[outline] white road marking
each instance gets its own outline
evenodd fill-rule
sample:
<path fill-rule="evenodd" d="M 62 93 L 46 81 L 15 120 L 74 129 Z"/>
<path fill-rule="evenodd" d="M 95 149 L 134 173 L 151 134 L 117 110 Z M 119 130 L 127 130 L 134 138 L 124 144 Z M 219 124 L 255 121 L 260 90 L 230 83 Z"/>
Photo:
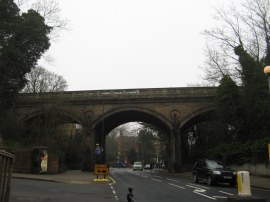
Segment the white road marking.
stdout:
<path fill-rule="evenodd" d="M 208 187 L 202 186 L 197 184 L 189 183 L 189 185 L 199 188 L 207 189 L 211 189 Z"/>
<path fill-rule="evenodd" d="M 116 200 L 119 201 L 119 199 L 113 186 L 110 185 L 111 190 L 112 188 L 112 193 L 113 193 Z"/>
<path fill-rule="evenodd" d="M 178 188 L 185 189 L 184 187 L 170 183 L 167 183 L 170 185 Z"/>
<path fill-rule="evenodd" d="M 226 199 L 228 197 L 224 196 L 211 196 L 217 198 Z"/>
<path fill-rule="evenodd" d="M 199 187 L 189 185 L 185 185 L 192 188 L 196 188 L 195 189 L 193 192 L 199 193 L 203 193 L 207 191 L 206 190 Z"/>
<path fill-rule="evenodd" d="M 229 192 L 219 191 L 221 193 L 233 196 L 235 194 L 227 193 Z"/>
<path fill-rule="evenodd" d="M 158 182 L 162 182 L 162 181 L 154 178 L 150 178 L 153 180 Z"/>
<path fill-rule="evenodd" d="M 260 190 L 263 191 L 270 192 L 270 190 L 261 188 L 252 187 L 252 189 Z"/>
<path fill-rule="evenodd" d="M 188 187 L 196 189 L 192 192 L 194 193 L 205 197 L 213 200 L 216 200 L 216 198 L 203 194 L 204 193 L 207 191 L 204 189 L 202 189 L 201 185 L 200 187 L 191 185 L 185 185 Z"/>
<path fill-rule="evenodd" d="M 116 200 L 119 201 L 119 199 L 113 186 L 114 183 L 115 185 L 116 181 L 110 176 L 108 177 L 111 179 L 111 183 L 109 183 L 110 189 L 111 187 L 112 193 L 113 193 Z"/>
<path fill-rule="evenodd" d="M 206 190 L 199 188 L 200 189 L 195 189 L 194 192 L 202 193 L 206 192 Z"/>
<path fill-rule="evenodd" d="M 165 178 L 168 180 L 176 182 L 180 182 L 181 181 L 169 178 Z"/>
<path fill-rule="evenodd" d="M 207 195 L 194 191 L 193 193 L 200 195 L 213 200 L 216 200 L 216 198 L 211 197 Z"/>
<path fill-rule="evenodd" d="M 197 189 L 204 190 L 204 189 L 201 189 L 204 187 L 195 186 L 189 185 L 185 185 L 188 187 L 189 187 L 193 188 L 197 190 Z M 207 190 L 205 190 L 205 191 L 206 191 Z"/>
<path fill-rule="evenodd" d="M 161 176 L 153 175 L 153 177 L 159 178 L 163 178 Z"/>

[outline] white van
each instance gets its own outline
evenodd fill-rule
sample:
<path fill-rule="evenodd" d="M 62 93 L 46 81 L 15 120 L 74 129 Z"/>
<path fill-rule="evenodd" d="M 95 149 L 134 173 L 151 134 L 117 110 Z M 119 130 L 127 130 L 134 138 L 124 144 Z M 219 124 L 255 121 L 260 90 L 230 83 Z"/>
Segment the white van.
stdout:
<path fill-rule="evenodd" d="M 143 167 L 142 162 L 141 162 L 137 161 L 139 162 L 134 162 L 133 167 L 133 171 L 138 170 L 142 171 L 143 169 Z"/>

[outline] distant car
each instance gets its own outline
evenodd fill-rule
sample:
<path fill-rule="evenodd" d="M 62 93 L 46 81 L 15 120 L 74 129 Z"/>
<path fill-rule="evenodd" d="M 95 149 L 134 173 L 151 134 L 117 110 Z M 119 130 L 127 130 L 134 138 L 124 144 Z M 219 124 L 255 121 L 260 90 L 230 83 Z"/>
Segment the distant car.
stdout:
<path fill-rule="evenodd" d="M 127 164 L 122 162 L 114 162 L 112 165 L 112 167 L 117 168 L 127 168 Z"/>
<path fill-rule="evenodd" d="M 133 171 L 138 170 L 142 171 L 143 170 L 143 166 L 142 162 L 136 161 L 138 162 L 134 162 L 133 167 Z"/>
<path fill-rule="evenodd" d="M 151 165 L 150 164 L 146 164 L 144 167 L 144 170 L 150 170 L 151 169 Z"/>
<path fill-rule="evenodd" d="M 192 173 L 194 182 L 197 183 L 200 181 L 206 182 L 209 185 L 213 185 L 217 183 L 229 183 L 233 188 L 236 184 L 236 179 L 237 179 L 236 175 L 236 171 L 233 170 L 226 166 L 220 162 L 212 160 L 205 159 L 201 159 L 197 161 L 196 161 L 195 165 L 194 165 Z"/>

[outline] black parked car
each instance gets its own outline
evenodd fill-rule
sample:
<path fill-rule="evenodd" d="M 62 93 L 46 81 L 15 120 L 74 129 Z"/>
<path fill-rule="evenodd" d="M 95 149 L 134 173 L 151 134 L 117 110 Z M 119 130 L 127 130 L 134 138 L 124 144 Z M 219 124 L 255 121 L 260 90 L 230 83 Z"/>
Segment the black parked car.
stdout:
<path fill-rule="evenodd" d="M 236 184 L 237 175 L 236 172 L 223 164 L 217 161 L 205 159 L 199 159 L 195 164 L 193 168 L 193 176 L 194 182 L 198 183 L 199 181 L 203 181 L 207 183 L 209 185 L 213 185 L 217 183 L 229 183 L 233 188 Z"/>

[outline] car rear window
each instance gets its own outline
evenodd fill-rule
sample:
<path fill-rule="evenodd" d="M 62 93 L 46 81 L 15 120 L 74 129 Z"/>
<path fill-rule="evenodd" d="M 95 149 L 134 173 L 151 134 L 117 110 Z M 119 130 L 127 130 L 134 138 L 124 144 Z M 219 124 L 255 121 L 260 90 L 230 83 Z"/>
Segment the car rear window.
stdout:
<path fill-rule="evenodd" d="M 206 164 L 207 162 L 207 167 L 213 169 L 224 168 L 225 167 L 222 163 L 214 161 L 207 161 Z"/>

